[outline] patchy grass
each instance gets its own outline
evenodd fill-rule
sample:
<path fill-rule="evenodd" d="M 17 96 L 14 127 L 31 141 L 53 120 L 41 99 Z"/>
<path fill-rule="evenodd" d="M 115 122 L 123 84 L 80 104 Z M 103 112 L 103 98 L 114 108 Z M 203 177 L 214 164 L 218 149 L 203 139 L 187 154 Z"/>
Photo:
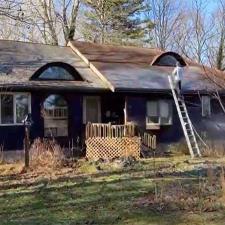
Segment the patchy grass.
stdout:
<path fill-rule="evenodd" d="M 68 225 L 99 224 L 117 224 L 122 225 L 126 224 L 137 225 L 177 225 L 192 224 L 199 225 L 203 224 L 216 225 L 223 225 L 225 220 L 225 210 L 222 204 L 216 205 L 221 197 L 219 180 L 217 172 L 213 172 L 213 179 L 207 177 L 206 166 L 220 166 L 224 159 L 215 160 L 211 159 L 196 161 L 189 161 L 184 157 L 176 158 L 163 158 L 143 160 L 136 162 L 132 165 L 124 168 L 119 164 L 111 163 L 90 163 L 83 160 L 77 162 L 78 166 L 60 169 L 48 174 L 31 171 L 25 174 L 21 173 L 22 165 L 18 164 L 0 165 L 0 225 L 59 225 L 63 224 Z M 206 207 L 207 198 L 212 200 L 210 207 Z M 205 193 L 198 196 L 194 196 L 198 193 Z M 192 207 L 184 207 L 189 204 Z"/>

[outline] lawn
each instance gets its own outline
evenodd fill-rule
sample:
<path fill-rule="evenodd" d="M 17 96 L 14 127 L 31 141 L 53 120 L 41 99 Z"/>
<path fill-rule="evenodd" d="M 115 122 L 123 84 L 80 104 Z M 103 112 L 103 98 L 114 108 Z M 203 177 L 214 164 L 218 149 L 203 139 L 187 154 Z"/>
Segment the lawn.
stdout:
<path fill-rule="evenodd" d="M 39 173 L 32 171 L 25 173 L 20 173 L 21 169 L 21 164 L 7 165 L 0 165 L 0 225 L 38 225 L 52 225 L 63 224 L 67 225 L 88 224 L 118 224 L 145 225 L 158 224 L 162 225 L 189 224 L 205 224 L 220 225 L 225 224 L 225 209 L 223 204 L 221 192 L 217 170 L 223 162 L 205 160 L 202 162 L 189 162 L 183 158 L 165 158 L 156 160 L 151 159 L 133 163 L 134 164 L 123 167 L 113 164 L 100 163 L 96 166 L 95 164 L 84 162 L 80 163 L 78 170 L 73 168 L 56 170 L 54 173 Z M 210 176 L 207 171 L 206 166 L 215 168 Z M 201 197 L 196 197 L 196 192 Z"/>

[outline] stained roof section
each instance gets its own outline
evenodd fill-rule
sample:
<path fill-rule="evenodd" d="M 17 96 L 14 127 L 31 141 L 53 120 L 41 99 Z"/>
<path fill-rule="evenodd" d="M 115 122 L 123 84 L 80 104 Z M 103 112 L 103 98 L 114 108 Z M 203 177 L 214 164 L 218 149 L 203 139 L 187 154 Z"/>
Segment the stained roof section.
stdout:
<path fill-rule="evenodd" d="M 32 88 L 36 86 L 40 88 L 43 86 L 44 88 L 48 86 L 62 89 L 83 89 L 104 90 L 108 88 L 97 75 L 89 68 L 87 64 L 83 62 L 80 57 L 75 54 L 70 47 L 63 47 L 40 44 L 28 43 L 13 41 L 0 40 L 0 86 L 3 87 L 20 87 L 18 88 L 27 87 Z M 30 79 L 35 72 L 48 63 L 52 63 L 53 62 L 60 62 L 69 64 L 75 68 L 80 75 L 84 81 L 70 81 L 72 82 L 64 81 L 57 82 L 51 81 L 46 82 L 40 81 L 31 81 Z"/>
<path fill-rule="evenodd" d="M 150 66 L 161 54 L 165 53 L 158 49 L 131 47 L 126 47 L 107 45 L 101 45 L 92 43 L 73 41 L 72 44 L 85 57 L 89 60 L 114 87 L 116 91 L 141 91 L 145 92 L 158 91 L 166 91 L 170 90 L 167 76 L 171 74 L 173 70 L 173 67 L 157 66 Z M 205 67 L 190 60 L 184 59 L 187 64 L 184 71 L 184 78 L 182 88 L 186 91 L 208 91 L 218 89 L 218 85 L 225 81 L 225 75 L 223 72 Z"/>

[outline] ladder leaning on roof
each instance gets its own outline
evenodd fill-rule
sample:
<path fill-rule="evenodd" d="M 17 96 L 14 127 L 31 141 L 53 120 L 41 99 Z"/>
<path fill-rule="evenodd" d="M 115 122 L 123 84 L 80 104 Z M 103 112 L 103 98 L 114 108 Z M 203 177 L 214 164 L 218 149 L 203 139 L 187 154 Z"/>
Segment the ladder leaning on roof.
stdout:
<path fill-rule="evenodd" d="M 201 154 L 199 148 L 194 131 L 192 123 L 189 117 L 185 102 L 184 101 L 182 98 L 180 98 L 175 90 L 174 85 L 174 83 L 171 76 L 168 76 L 170 87 L 172 91 L 173 96 L 177 110 L 182 127 L 185 137 L 188 147 L 191 157 L 194 158 L 195 156 L 200 157 L 201 157 Z"/>

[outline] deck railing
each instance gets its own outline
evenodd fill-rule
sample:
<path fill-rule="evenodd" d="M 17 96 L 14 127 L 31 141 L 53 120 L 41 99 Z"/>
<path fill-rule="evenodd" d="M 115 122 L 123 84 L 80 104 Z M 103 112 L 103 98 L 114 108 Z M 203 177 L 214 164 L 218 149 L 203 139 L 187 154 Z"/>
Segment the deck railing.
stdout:
<path fill-rule="evenodd" d="M 142 144 L 143 144 L 149 148 L 153 149 L 154 151 L 156 148 L 156 135 L 152 135 L 148 133 L 144 133 L 142 137 Z"/>
<path fill-rule="evenodd" d="M 130 137 L 134 137 L 135 135 L 135 127 L 134 123 L 131 123 L 123 125 L 113 125 L 110 123 L 88 123 L 86 126 L 86 139 L 91 138 L 99 137 L 100 138 L 115 138 Z"/>
<path fill-rule="evenodd" d="M 86 131 L 85 136 L 86 134 L 86 140 L 90 138 L 114 138 L 133 137 L 137 136 L 141 137 L 142 144 L 151 149 L 155 150 L 156 148 L 156 136 L 148 133 L 146 132 L 140 133 L 134 123 L 130 122 L 130 123 L 122 125 L 113 125 L 110 123 L 88 123 L 86 126 Z"/>

